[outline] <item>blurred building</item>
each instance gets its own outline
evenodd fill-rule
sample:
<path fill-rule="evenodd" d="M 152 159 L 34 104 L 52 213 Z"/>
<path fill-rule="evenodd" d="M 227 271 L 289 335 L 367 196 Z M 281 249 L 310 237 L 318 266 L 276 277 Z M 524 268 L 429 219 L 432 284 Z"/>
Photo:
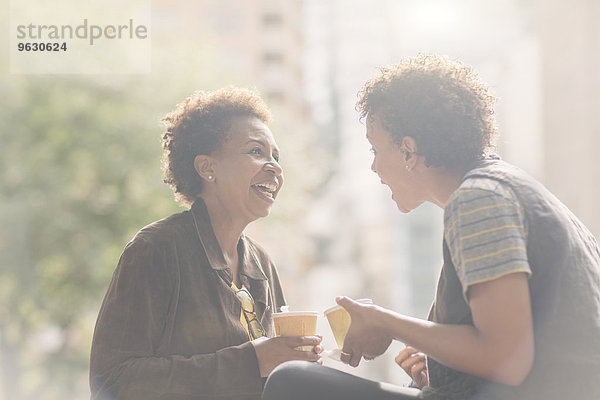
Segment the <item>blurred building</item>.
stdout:
<path fill-rule="evenodd" d="M 403 216 L 398 212 L 388 189 L 380 184 L 379 179 L 370 169 L 372 158 L 364 127 L 355 109 L 358 91 L 379 66 L 392 62 L 397 44 L 393 34 L 394 19 L 388 15 L 394 2 L 383 1 L 374 6 L 373 2 L 366 0 L 329 1 L 307 0 L 305 4 L 305 24 L 307 52 L 307 98 L 311 101 L 313 119 L 319 123 L 322 144 L 332 148 L 333 172 L 307 216 L 307 228 L 318 245 L 315 266 L 306 275 L 305 286 L 312 300 L 311 307 L 322 308 L 333 303 L 335 295 L 346 295 L 356 298 L 372 298 L 378 304 L 409 314 L 424 317 L 432 300 L 437 271 L 440 265 L 441 244 L 439 237 L 432 246 L 431 237 L 441 233 L 435 217 L 440 212 L 432 207 L 425 207 L 408 216 Z M 395 343 L 385 356 L 354 369 L 325 360 L 330 365 L 364 377 L 401 384 L 407 382 L 407 376 L 393 363 L 393 357 L 401 344 Z M 330 345 L 324 337 L 326 347 Z"/>
<path fill-rule="evenodd" d="M 542 70 L 544 151 L 545 155 L 544 161 L 545 183 L 590 229 L 598 239 L 600 235 L 600 208 L 597 203 L 600 196 L 600 168 L 598 154 L 600 146 L 600 56 L 600 26 L 597 22 L 600 17 L 600 2 L 592 0 L 574 0 L 567 5 L 557 0 L 537 1 L 537 21 L 541 46 Z"/>
<path fill-rule="evenodd" d="M 199 24 L 204 25 L 221 66 L 237 75 L 240 84 L 257 87 L 270 105 L 290 114 L 290 117 L 304 117 L 305 103 L 302 94 L 302 34 L 301 30 L 302 0 L 279 1 L 275 0 L 250 0 L 241 2 L 233 0 L 204 0 L 199 2 L 189 3 L 185 7 L 190 7 L 196 15 Z"/>

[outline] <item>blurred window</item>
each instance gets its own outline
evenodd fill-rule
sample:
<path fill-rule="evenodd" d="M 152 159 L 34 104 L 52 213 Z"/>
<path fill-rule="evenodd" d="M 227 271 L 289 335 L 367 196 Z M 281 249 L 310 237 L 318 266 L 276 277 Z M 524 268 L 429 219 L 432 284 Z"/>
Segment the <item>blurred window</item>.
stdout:
<path fill-rule="evenodd" d="M 272 28 L 279 27 L 283 24 L 283 18 L 282 14 L 276 13 L 267 13 L 262 16 L 263 25 L 268 28 Z"/>

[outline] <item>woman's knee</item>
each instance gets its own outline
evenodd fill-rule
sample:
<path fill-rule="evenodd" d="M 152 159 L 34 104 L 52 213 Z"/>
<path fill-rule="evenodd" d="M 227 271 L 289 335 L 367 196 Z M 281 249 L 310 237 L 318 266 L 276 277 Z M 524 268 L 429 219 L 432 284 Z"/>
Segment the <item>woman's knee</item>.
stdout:
<path fill-rule="evenodd" d="M 282 394 L 294 393 L 294 389 L 303 386 L 307 374 L 306 372 L 314 368 L 316 364 L 304 361 L 288 361 L 276 367 L 269 376 L 266 382 L 263 394 L 263 400 L 280 399 Z"/>
<path fill-rule="evenodd" d="M 267 382 L 271 380 L 288 382 L 297 380 L 299 376 L 305 375 L 297 373 L 300 371 L 305 371 L 312 368 L 316 364 L 305 361 L 288 361 L 281 364 L 274 369 L 269 376 Z"/>

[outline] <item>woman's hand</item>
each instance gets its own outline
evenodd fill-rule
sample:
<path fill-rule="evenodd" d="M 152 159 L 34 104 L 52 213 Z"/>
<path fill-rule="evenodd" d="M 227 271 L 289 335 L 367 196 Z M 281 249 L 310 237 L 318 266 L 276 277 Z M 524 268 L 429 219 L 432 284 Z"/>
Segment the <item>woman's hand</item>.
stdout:
<path fill-rule="evenodd" d="M 426 356 L 417 350 L 407 345 L 395 358 L 395 362 L 410 376 L 415 384 L 420 388 L 422 388 L 429 385 L 428 371 L 427 367 Z"/>
<path fill-rule="evenodd" d="M 349 312 L 351 319 L 351 324 L 348 332 L 345 338 L 341 356 L 341 361 L 355 367 L 359 365 L 362 357 L 366 359 L 372 359 L 384 353 L 391 343 L 392 339 L 381 324 L 379 322 L 384 313 L 381 307 L 371 304 L 360 303 L 344 296 L 336 299 L 337 303 Z"/>
<path fill-rule="evenodd" d="M 294 360 L 300 360 L 321 363 L 320 353 L 324 350 L 320 344 L 322 339 L 320 336 L 301 336 L 299 337 L 279 337 L 269 338 L 263 337 L 252 341 L 258 361 L 260 373 L 260 377 L 267 377 L 273 369 L 283 362 Z M 300 346 L 313 346 L 313 349 L 306 351 L 295 349 Z"/>

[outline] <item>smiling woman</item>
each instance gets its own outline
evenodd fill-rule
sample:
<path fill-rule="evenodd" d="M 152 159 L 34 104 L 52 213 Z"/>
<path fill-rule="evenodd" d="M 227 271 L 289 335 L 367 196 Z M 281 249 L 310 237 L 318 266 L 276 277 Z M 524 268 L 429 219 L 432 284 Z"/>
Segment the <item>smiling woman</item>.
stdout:
<path fill-rule="evenodd" d="M 162 120 L 168 125 L 163 138 L 165 178 L 181 203 L 192 208 L 146 226 L 128 243 L 118 263 L 98 317 L 91 351 L 90 382 L 93 399 L 151 399 L 178 398 L 258 399 L 262 395 L 263 379 L 280 363 L 290 360 L 319 361 L 320 337 L 268 337 L 274 334 L 271 314 L 285 304 L 275 265 L 264 250 L 242 232 L 249 223 L 268 214 L 283 183 L 283 171 L 279 164 L 279 149 L 267 124 L 271 115 L 260 97 L 249 90 L 229 87 L 213 92 L 196 92 Z M 312 347 L 310 351 L 295 350 L 302 345 Z"/>
<path fill-rule="evenodd" d="M 245 117 L 234 117 L 231 122 L 228 140 L 216 151 L 210 155 L 197 155 L 194 161 L 195 171 L 204 179 L 207 184 L 204 188 L 203 198 L 208 202 L 214 202 L 214 208 L 239 217 L 239 221 L 245 225 L 257 218 L 267 216 L 272 205 L 283 183 L 282 169 L 279 165 L 279 150 L 268 127 L 257 117 L 249 116 Z"/>

